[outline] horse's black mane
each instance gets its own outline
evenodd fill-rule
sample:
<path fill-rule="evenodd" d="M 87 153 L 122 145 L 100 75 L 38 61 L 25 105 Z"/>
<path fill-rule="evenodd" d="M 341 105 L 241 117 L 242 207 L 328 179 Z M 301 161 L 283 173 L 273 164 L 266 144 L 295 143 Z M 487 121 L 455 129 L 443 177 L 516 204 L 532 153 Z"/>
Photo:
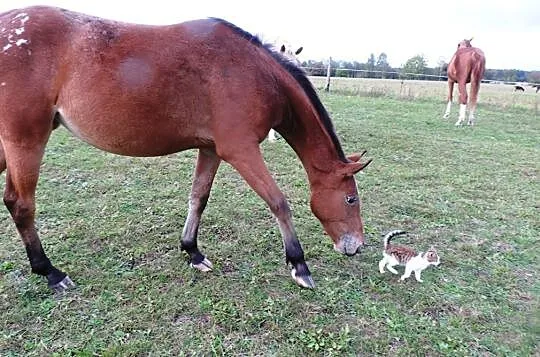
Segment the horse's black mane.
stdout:
<path fill-rule="evenodd" d="M 259 38 L 231 23 L 225 20 L 217 18 L 211 18 L 214 20 L 226 26 L 231 29 L 243 38 L 257 46 L 265 49 L 267 53 L 271 55 L 276 61 L 292 75 L 301 86 L 315 108 L 337 151 L 340 159 L 345 162 L 349 162 L 346 158 L 329 115 L 319 98 L 315 89 L 303 70 L 294 63 L 283 56 L 273 48 L 272 44 L 263 44 Z"/>

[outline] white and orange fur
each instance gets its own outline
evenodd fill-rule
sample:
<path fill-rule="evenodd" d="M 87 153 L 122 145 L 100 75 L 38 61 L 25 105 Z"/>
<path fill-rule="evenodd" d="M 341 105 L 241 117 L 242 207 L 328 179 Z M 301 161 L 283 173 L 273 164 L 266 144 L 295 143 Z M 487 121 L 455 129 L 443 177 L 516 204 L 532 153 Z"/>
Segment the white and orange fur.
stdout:
<path fill-rule="evenodd" d="M 405 265 L 405 271 L 399 280 L 403 281 L 409 277 L 414 270 L 416 280 L 419 282 L 424 282 L 421 278 L 421 272 L 429 266 L 431 265 L 438 266 L 440 263 L 440 258 L 433 246 L 426 252 L 421 252 L 417 253 L 414 249 L 408 247 L 397 245 L 392 245 L 390 241 L 394 236 L 399 235 L 406 234 L 407 232 L 400 230 L 395 230 L 388 233 L 384 236 L 384 246 L 383 257 L 379 263 L 379 270 L 381 274 L 385 272 L 384 268 L 386 266 L 388 270 L 394 274 L 399 274 L 393 267 L 397 265 Z"/>

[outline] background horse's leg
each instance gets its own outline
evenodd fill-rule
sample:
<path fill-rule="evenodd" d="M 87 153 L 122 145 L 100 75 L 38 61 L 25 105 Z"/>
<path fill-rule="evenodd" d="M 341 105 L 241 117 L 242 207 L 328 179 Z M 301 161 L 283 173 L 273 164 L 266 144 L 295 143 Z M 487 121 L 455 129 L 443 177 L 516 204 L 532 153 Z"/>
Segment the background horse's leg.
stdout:
<path fill-rule="evenodd" d="M 32 272 L 46 277 L 49 285 L 53 290 L 61 291 L 74 284 L 66 274 L 53 266 L 43 250 L 35 225 L 35 192 L 39 174 L 39 170 L 46 142 L 50 133 L 50 128 L 45 138 L 37 138 L 31 134 L 37 133 L 25 132 L 27 138 L 8 142 L 3 140 L 5 156 L 0 162 L 0 168 L 5 168 L 7 165 L 6 182 L 4 197 L 4 202 L 11 215 L 24 244 L 31 266 Z"/>
<path fill-rule="evenodd" d="M 252 148 L 246 148 L 224 155 L 224 159 L 232 165 L 242 176 L 247 182 L 267 204 L 277 220 L 282 235 L 286 258 L 286 262 L 292 264 L 291 274 L 296 283 L 302 287 L 311 288 L 316 287 L 304 258 L 304 254 L 294 228 L 292 220 L 292 215 L 287 200 L 273 179 L 265 164 L 258 145 Z"/>
<path fill-rule="evenodd" d="M 467 125 L 474 125 L 474 121 L 475 117 L 474 117 L 477 104 L 478 95 L 480 84 L 480 79 L 474 78 L 472 78 L 471 81 L 470 97 L 469 116 Z"/>
<path fill-rule="evenodd" d="M 269 133 L 268 134 L 268 141 L 271 142 L 275 142 L 277 140 L 275 131 L 273 130 L 275 129 L 270 129 Z"/>
<path fill-rule="evenodd" d="M 449 118 L 451 110 L 453 95 L 454 81 L 448 79 L 448 90 L 447 105 L 446 110 L 443 116 L 444 120 L 445 119 Z"/>
<path fill-rule="evenodd" d="M 200 149 L 198 155 L 190 197 L 188 214 L 182 235 L 181 244 L 181 249 L 186 251 L 190 257 L 192 266 L 202 271 L 208 271 L 212 269 L 212 263 L 202 255 L 197 246 L 197 238 L 199 225 L 202 213 L 206 207 L 214 177 L 220 164 L 221 160 L 213 150 Z"/>
<path fill-rule="evenodd" d="M 0 174 L 3 173 L 6 168 L 6 161 L 5 154 L 2 145 L 0 141 Z"/>
<path fill-rule="evenodd" d="M 458 86 L 460 102 L 460 107 L 458 121 L 454 124 L 457 126 L 463 125 L 462 124 L 465 119 L 466 115 L 466 113 L 467 102 L 468 98 L 466 88 L 466 83 L 464 82 L 458 82 Z"/>

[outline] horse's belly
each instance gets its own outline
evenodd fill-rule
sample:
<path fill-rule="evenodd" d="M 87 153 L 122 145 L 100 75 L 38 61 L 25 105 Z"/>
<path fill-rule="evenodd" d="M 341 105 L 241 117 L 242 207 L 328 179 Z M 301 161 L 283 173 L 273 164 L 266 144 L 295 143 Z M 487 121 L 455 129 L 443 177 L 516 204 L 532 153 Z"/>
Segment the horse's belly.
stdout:
<path fill-rule="evenodd" d="M 181 121 L 168 120 L 164 119 L 160 120 L 159 116 L 151 118 L 139 116 L 136 112 L 130 114 L 115 113 L 101 113 L 87 114 L 59 107 L 57 110 L 59 114 L 58 121 L 77 137 L 91 145 L 105 151 L 121 155 L 132 156 L 157 156 L 169 154 L 196 147 L 207 146 L 213 142 L 209 135 L 199 135 L 205 130 L 195 130 Z"/>

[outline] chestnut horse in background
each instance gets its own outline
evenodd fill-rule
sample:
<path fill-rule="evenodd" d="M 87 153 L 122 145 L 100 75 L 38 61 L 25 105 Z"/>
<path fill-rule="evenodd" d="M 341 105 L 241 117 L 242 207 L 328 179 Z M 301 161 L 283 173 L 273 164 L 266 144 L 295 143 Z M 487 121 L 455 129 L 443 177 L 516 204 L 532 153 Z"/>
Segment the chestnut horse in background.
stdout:
<path fill-rule="evenodd" d="M 6 171 L 4 200 L 25 246 L 32 271 L 47 278 L 49 287 L 61 291 L 73 284 L 67 274 L 53 266 L 43 249 L 35 225 L 35 192 L 42 160 L 51 132 L 61 124 L 74 135 L 97 148 L 116 154 L 134 156 L 159 156 L 196 148 L 198 155 L 189 202 L 188 212 L 181 239 L 181 247 L 189 254 L 192 267 L 202 271 L 212 270 L 212 263 L 198 250 L 197 237 L 200 220 L 208 200 L 213 180 L 220 163 L 225 161 L 234 167 L 257 194 L 264 200 L 275 217 L 283 239 L 286 262 L 292 265 L 291 274 L 297 285 L 312 288 L 314 284 L 294 228 L 290 206 L 265 165 L 259 146 L 273 126 L 297 154 L 306 171 L 311 193 L 311 209 L 333 241 L 334 249 L 348 256 L 356 255 L 364 244 L 363 226 L 360 214 L 360 204 L 354 175 L 370 162 L 360 162 L 361 154 L 345 156 L 328 114 L 304 72 L 252 35 L 221 19 L 206 19 L 165 26 L 136 25 L 106 20 L 57 8 L 37 6 L 0 13 L 0 172 Z"/>
<path fill-rule="evenodd" d="M 282 44 L 279 51 L 285 58 L 293 62 L 295 65 L 300 66 L 300 62 L 297 56 L 302 52 L 303 48 L 304 47 L 300 47 L 293 51 L 291 46 L 288 44 Z M 275 131 L 274 129 L 270 129 L 268 136 L 268 141 L 270 142 L 274 142 L 277 140 L 276 136 Z"/>
<path fill-rule="evenodd" d="M 449 117 L 453 98 L 453 88 L 455 83 L 458 83 L 459 97 L 460 107 L 458 121 L 454 124 L 459 127 L 465 119 L 468 100 L 466 85 L 470 82 L 470 91 L 469 112 L 468 125 L 473 125 L 479 90 L 481 81 L 483 77 L 485 69 L 485 54 L 479 49 L 471 46 L 472 37 L 470 40 L 463 40 L 458 45 L 457 50 L 450 61 L 447 68 L 448 84 L 448 98 L 446 110 L 444 116 L 445 119 Z"/>

